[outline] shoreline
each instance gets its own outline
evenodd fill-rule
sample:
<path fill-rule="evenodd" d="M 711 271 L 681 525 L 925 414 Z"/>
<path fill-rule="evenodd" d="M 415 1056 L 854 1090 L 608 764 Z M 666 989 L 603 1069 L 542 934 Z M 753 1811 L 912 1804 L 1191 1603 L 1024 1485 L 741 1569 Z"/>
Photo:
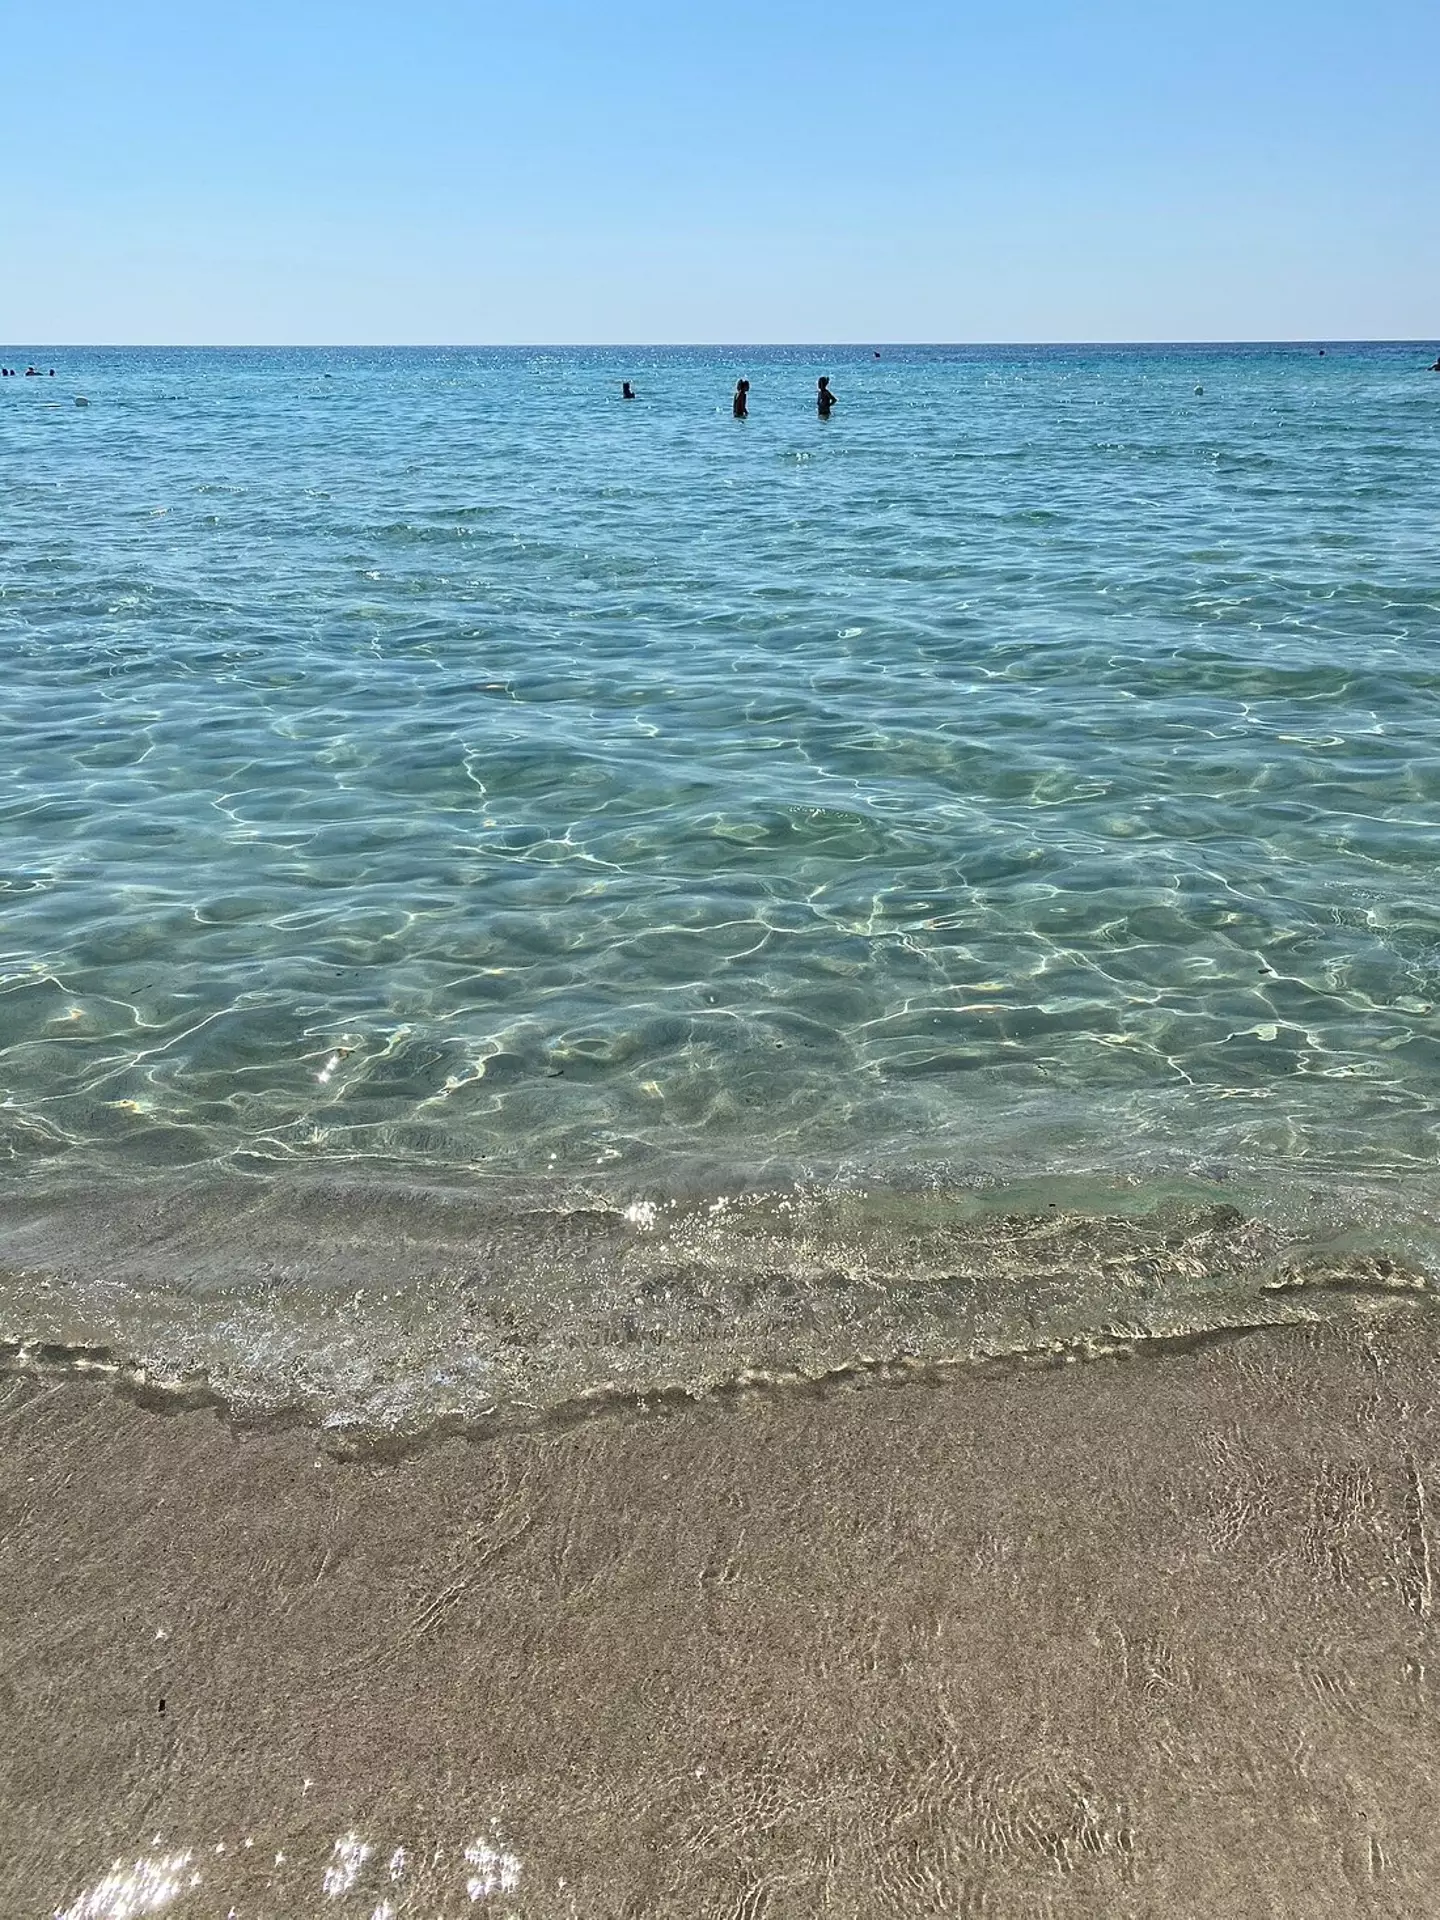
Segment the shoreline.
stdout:
<path fill-rule="evenodd" d="M 1342 1320 L 1432 1293 L 1440 1273 L 1440 1211 L 1426 1188 L 1387 1211 L 1382 1190 L 1255 1191 L 1238 1185 L 1035 1177 L 1021 1184 L 698 1189 L 688 1193 L 538 1183 L 362 1187 L 354 1178 L 238 1182 L 213 1176 L 62 1193 L 8 1190 L 0 1201 L 0 1375 L 103 1376 L 155 1407 L 215 1406 L 242 1423 L 290 1416 L 325 1428 L 352 1450 L 404 1448 L 432 1433 L 479 1436 L 633 1402 L 680 1403 L 765 1384 L 822 1385 L 867 1376 L 928 1377 L 979 1364 L 1028 1365 L 1154 1347 L 1265 1325 Z"/>
<path fill-rule="evenodd" d="M 336 1460 L 315 1428 L 235 1426 L 204 1410 L 158 1415 L 102 1382 L 0 1381 L 0 1503 L 9 1741 L 0 1796 L 0 1887 L 7 1912 L 96 1920 L 123 1911 L 255 1916 L 504 1913 L 529 1916 L 809 1915 L 1288 1916 L 1440 1913 L 1433 1793 L 1440 1747 L 1433 1697 L 1440 1336 L 1423 1307 L 1399 1301 L 1349 1326 L 1272 1328 L 1143 1355 L 1042 1369 L 973 1367 L 884 1389 L 775 1390 L 440 1441 L 387 1462 Z"/>

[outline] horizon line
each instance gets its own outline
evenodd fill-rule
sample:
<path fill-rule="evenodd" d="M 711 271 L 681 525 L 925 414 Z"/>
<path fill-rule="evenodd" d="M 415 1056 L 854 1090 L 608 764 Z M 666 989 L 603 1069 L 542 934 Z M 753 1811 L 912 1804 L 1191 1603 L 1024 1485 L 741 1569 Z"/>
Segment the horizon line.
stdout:
<path fill-rule="evenodd" d="M 1168 338 L 1161 336 L 1134 339 L 888 340 L 871 337 L 847 340 L 768 340 L 572 341 L 550 340 L 472 341 L 312 341 L 58 341 L 25 343 L 25 352 L 108 351 L 459 351 L 759 351 L 781 349 L 853 350 L 960 349 L 969 351 L 1165 347 L 1181 348 L 1394 346 L 1427 348 L 1437 336 L 1420 336 Z M 16 350 L 13 342 L 0 348 L 8 354 Z"/>

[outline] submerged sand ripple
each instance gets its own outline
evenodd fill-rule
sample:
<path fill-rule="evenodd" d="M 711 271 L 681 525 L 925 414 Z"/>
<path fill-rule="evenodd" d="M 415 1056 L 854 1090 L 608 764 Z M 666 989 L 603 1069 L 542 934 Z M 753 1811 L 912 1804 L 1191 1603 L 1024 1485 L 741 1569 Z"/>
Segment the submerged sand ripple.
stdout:
<path fill-rule="evenodd" d="M 1371 1327 L 1267 1330 L 1223 1344 L 1045 1372 L 966 1373 L 892 1392 L 763 1395 L 434 1445 L 390 1464 L 335 1462 L 307 1431 L 238 1432 L 201 1411 L 165 1420 L 97 1385 L 8 1381 L 0 1430 L 8 1742 L 0 1791 L 0 1888 L 6 1913 L 81 1913 L 112 1864 L 193 1856 L 201 1884 L 176 1890 L 174 1916 L 641 1916 L 1134 1916 L 1422 1916 L 1440 1911 L 1434 1625 L 1437 1346 L 1428 1314 L 1397 1311 Z"/>

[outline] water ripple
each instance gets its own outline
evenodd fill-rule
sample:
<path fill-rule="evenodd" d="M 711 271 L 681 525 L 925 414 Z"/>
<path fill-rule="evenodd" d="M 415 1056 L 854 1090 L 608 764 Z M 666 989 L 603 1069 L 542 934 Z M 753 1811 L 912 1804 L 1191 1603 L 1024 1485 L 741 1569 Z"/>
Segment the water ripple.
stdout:
<path fill-rule="evenodd" d="M 1291 351 L 827 354 L 846 407 L 823 431 L 809 415 L 810 356 L 751 354 L 756 413 L 741 431 L 723 415 L 732 355 L 590 353 L 85 354 L 85 412 L 42 411 L 7 393 L 0 630 L 7 675 L 0 781 L 5 916 L 0 938 L 0 1143 L 17 1160 L 111 1165 L 361 1154 L 530 1169 L 651 1153 L 858 1155 L 880 1144 L 973 1161 L 1023 1104 L 1042 1160 L 1077 1147 L 1120 1164 L 1147 1150 L 1278 1157 L 1369 1173 L 1433 1160 L 1440 940 L 1427 892 L 1440 813 L 1440 584 L 1424 484 L 1440 449 L 1440 410 L 1406 350 Z M 622 370 L 643 389 L 635 408 L 613 399 Z"/>

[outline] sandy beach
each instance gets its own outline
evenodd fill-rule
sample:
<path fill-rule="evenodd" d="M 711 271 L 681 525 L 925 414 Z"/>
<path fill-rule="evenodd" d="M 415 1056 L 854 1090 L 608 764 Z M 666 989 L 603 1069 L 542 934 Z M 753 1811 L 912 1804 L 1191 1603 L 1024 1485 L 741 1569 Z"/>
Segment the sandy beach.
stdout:
<path fill-rule="evenodd" d="M 1440 1913 L 1433 1607 L 1440 1466 L 1434 1326 L 1425 1301 L 1378 1306 L 1350 1331 L 1289 1329 L 1050 1369 L 961 1369 L 940 1384 L 773 1391 L 661 1411 L 622 1408 L 481 1441 L 446 1440 L 389 1461 L 336 1459 L 315 1429 L 236 1430 L 210 1410 L 162 1415 L 99 1384 L 20 1377 L 6 1382 L 0 1451 L 6 1742 L 0 1798 L 0 1908 L 9 1916 L 455 1916 L 914 1916 L 1404 1916 Z"/>

